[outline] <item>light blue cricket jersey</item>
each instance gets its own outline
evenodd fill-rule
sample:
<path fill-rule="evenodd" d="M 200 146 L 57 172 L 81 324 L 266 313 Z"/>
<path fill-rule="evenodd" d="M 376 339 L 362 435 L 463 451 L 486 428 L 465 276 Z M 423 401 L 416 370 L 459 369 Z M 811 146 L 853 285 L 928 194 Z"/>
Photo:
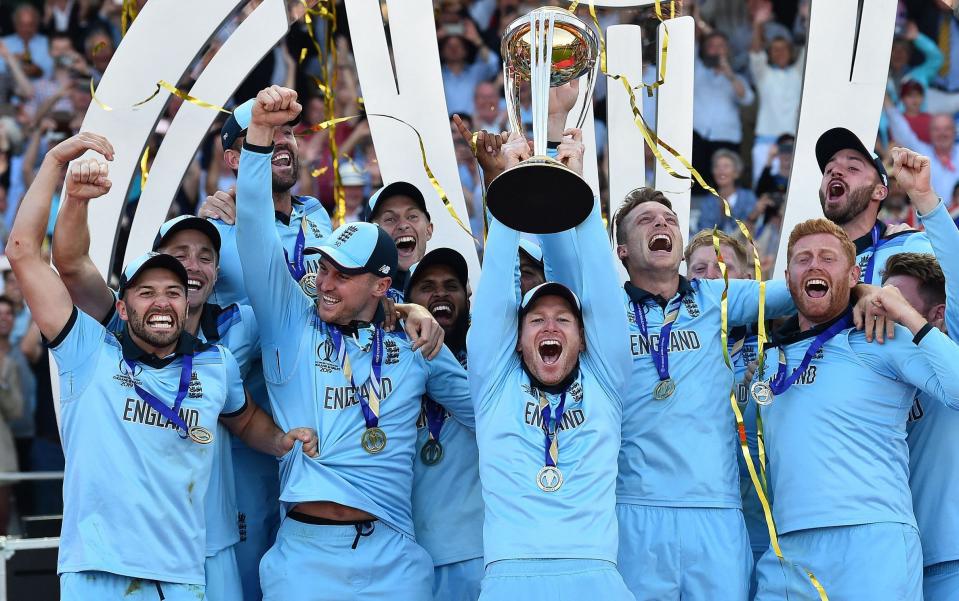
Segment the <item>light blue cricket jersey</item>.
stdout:
<path fill-rule="evenodd" d="M 622 391 L 629 387 L 629 363 L 623 309 L 616 297 L 617 277 L 610 246 L 597 206 L 581 226 L 557 236 L 565 236 L 576 265 L 557 266 L 581 283 L 589 273 L 589 286 L 573 287 L 582 301 L 586 347 L 568 390 L 564 416 L 557 433 L 559 454 L 557 465 L 566 480 L 555 492 L 545 492 L 537 486 L 536 476 L 545 463 L 545 449 L 538 393 L 515 348 L 518 334 L 520 298 L 514 281 L 520 233 L 495 220 L 491 222 L 480 283 L 472 307 L 472 325 L 468 334 L 470 384 L 476 406 L 478 444 L 485 511 L 483 534 L 486 564 L 505 559 L 542 558 L 598 559 L 616 563 L 619 534 L 615 514 L 615 474 L 623 407 Z M 554 411 L 560 401 L 560 391 L 542 390 Z M 544 246 L 544 256 L 553 259 L 549 249 Z"/>
<path fill-rule="evenodd" d="M 758 339 L 752 325 L 734 328 L 730 332 L 730 352 L 732 353 L 735 341 L 741 339 L 743 343 L 740 350 L 732 356 L 735 373 L 735 379 L 737 402 L 742 413 L 748 446 L 757 474 L 762 478 L 758 452 L 757 405 L 750 395 L 748 385 L 743 383 L 746 372 L 750 364 L 758 359 Z M 743 514 L 751 547 L 754 552 L 764 552 L 769 546 L 770 540 L 763 510 L 737 440 L 737 453 Z"/>
<path fill-rule="evenodd" d="M 214 466 L 205 498 L 206 530 L 206 556 L 211 557 L 221 550 L 239 542 L 240 538 L 237 522 L 237 508 L 234 471 L 231 448 L 233 436 L 222 423 L 218 423 L 216 438 L 214 442 Z M 231 305 L 225 308 L 207 303 L 203 307 L 197 337 L 201 342 L 224 345 L 236 360 L 242 377 L 247 378 L 253 361 L 259 359 L 260 351 L 258 330 L 252 308 L 247 305 Z M 125 330 L 125 323 L 113 308 L 104 321 L 108 331 L 119 334 Z"/>
<path fill-rule="evenodd" d="M 305 247 L 319 247 L 332 230 L 331 220 L 325 208 L 317 199 L 307 196 L 293 197 L 292 212 L 289 218 L 283 214 L 273 211 L 271 219 L 283 247 L 293 261 L 295 244 L 305 218 L 307 225 L 304 240 Z M 219 220 L 211 220 L 218 230 L 221 237 L 219 269 L 212 300 L 223 307 L 233 303 L 244 304 L 250 303 L 237 247 L 236 225 L 228 225 Z M 315 278 L 319 263 L 319 254 L 306 254 L 303 261 L 307 276 L 300 282 L 311 296 L 315 297 Z M 270 187 L 261 192 L 269 198 L 272 206 L 272 192 Z"/>
<path fill-rule="evenodd" d="M 194 352 L 192 381 L 179 413 L 187 424 L 216 432 L 218 416 L 239 414 L 246 406 L 238 366 L 230 351 L 220 346 L 205 346 L 188 334 L 182 334 L 175 355 L 162 360 L 145 354 L 126 335 L 118 339 L 94 319 L 76 309 L 61 333 L 50 344 L 60 376 L 61 428 L 66 464 L 64 484 L 64 513 L 57 572 L 103 571 L 120 575 L 164 582 L 203 584 L 206 535 L 203 497 L 207 492 L 216 447 L 181 438 L 176 428 L 135 393 L 134 382 L 171 405 L 178 391 L 182 353 Z M 137 361 L 132 375 L 124 359 Z"/>
<path fill-rule="evenodd" d="M 959 513 L 943 504 L 947 500 L 959 498 L 959 412 L 953 411 L 925 393 L 920 393 L 911 411 L 908 428 L 910 482 L 916 519 L 921 536 L 925 566 L 959 559 Z M 920 216 L 946 279 L 946 324 L 952 340 L 959 340 L 959 231 L 941 202 L 936 208 L 926 216 Z"/>
<path fill-rule="evenodd" d="M 881 222 L 877 222 L 879 229 L 879 249 L 876 253 L 876 259 L 873 266 L 871 284 L 879 286 L 881 283 L 886 263 L 891 255 L 907 252 L 929 253 L 933 252 L 929 239 L 924 233 L 916 231 L 907 231 L 885 237 L 887 226 Z M 857 263 L 861 270 L 860 281 L 867 282 L 868 263 L 874 252 L 872 237 L 869 233 L 853 241 L 856 247 L 857 257 Z"/>
<path fill-rule="evenodd" d="M 272 152 L 260 152 L 243 147 L 237 185 L 239 252 L 245 280 L 261 283 L 247 290 L 260 327 L 264 373 L 276 423 L 282 428 L 313 426 L 319 435 L 319 458 L 311 458 L 296 450 L 280 459 L 281 502 L 294 503 L 329 500 L 370 513 L 412 537 L 413 533 L 411 501 L 417 418 L 423 394 L 429 394 L 471 428 L 474 422 L 466 375 L 454 356 L 446 347 L 430 362 L 412 348 L 404 332 L 385 333 L 379 426 L 389 438 L 385 450 L 374 456 L 364 451 L 359 442 L 366 427 L 355 391 L 340 369 L 329 325 L 318 318 L 313 300 L 289 277 L 280 240 L 270 222 L 272 199 L 260 191 L 270 189 Z M 362 327 L 356 337 L 343 335 L 358 385 L 362 387 L 371 369 L 372 327 Z"/>
<path fill-rule="evenodd" d="M 426 414 L 428 397 L 424 397 L 421 412 L 417 422 L 416 454 L 413 463 L 413 485 L 412 508 L 417 542 L 429 553 L 436 567 L 483 556 L 482 530 L 484 510 L 479 472 L 479 456 L 475 433 L 443 409 L 443 425 L 438 439 L 443 449 L 443 458 L 434 465 L 426 465 L 419 455 L 429 438 Z M 457 357 L 465 366 L 466 358 L 465 352 Z"/>
<path fill-rule="evenodd" d="M 863 333 L 853 328 L 842 330 L 823 346 L 797 381 L 762 410 L 770 487 L 774 496 L 773 513 L 781 534 L 806 529 L 884 522 L 894 522 L 916 526 L 909 486 L 909 453 L 906 441 L 906 422 L 918 389 L 926 391 L 938 400 L 959 409 L 959 384 L 954 367 L 959 363 L 959 348 L 941 332 L 932 328 L 916 343 L 907 328 L 896 325 L 895 337 L 882 344 L 867 342 Z M 791 371 L 798 366 L 815 336 L 833 324 L 836 319 L 805 332 L 796 332 L 798 321 L 792 320 L 792 330 L 779 338 Z M 770 378 L 778 364 L 778 348 L 768 350 L 764 379 Z"/>
<path fill-rule="evenodd" d="M 737 456 L 741 455 L 729 397 L 734 375 L 724 362 L 721 339 L 721 297 L 724 285 L 722 280 L 687 280 L 681 276 L 678 293 L 686 293 L 670 335 L 669 371 L 676 384 L 675 394 L 664 400 L 654 400 L 653 391 L 659 378 L 649 347 L 659 344 L 659 333 L 664 320 L 664 310 L 659 299 L 627 282 L 624 294 L 628 320 L 629 346 L 632 356 L 633 379 L 626 402 L 616 499 L 621 503 L 655 506 L 737 508 L 742 506 Z M 759 283 L 751 280 L 729 280 L 728 321 L 730 328 L 755 323 L 758 313 Z M 783 280 L 766 282 L 766 317 L 774 318 L 793 313 L 795 309 Z M 638 303 L 647 320 L 649 339 L 643 337 L 633 312 L 633 303 Z"/>

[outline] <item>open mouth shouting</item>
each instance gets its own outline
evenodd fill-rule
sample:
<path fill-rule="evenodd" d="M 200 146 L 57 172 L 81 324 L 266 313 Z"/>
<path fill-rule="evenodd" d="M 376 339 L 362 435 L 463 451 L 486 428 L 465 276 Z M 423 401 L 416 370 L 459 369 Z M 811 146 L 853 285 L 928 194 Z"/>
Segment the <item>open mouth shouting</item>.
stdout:
<path fill-rule="evenodd" d="M 556 364 L 560 358 L 563 348 L 559 340 L 548 338 L 540 341 L 537 348 L 540 358 L 544 364 L 548 366 Z"/>
<path fill-rule="evenodd" d="M 412 255 L 416 247 L 416 238 L 409 235 L 401 235 L 394 240 L 400 257 Z"/>
<path fill-rule="evenodd" d="M 648 243 L 648 249 L 653 252 L 660 252 L 671 253 L 673 246 L 672 240 L 668 234 L 662 233 L 657 233 L 651 237 Z"/>
<path fill-rule="evenodd" d="M 158 332 L 171 332 L 174 328 L 175 320 L 173 316 L 168 314 L 155 313 L 147 317 L 145 321 L 147 327 Z"/>
<path fill-rule="evenodd" d="M 848 191 L 846 184 L 840 179 L 834 178 L 829 181 L 827 188 L 827 192 L 826 196 L 828 201 L 833 202 L 845 196 Z"/>
<path fill-rule="evenodd" d="M 448 321 L 452 319 L 454 315 L 453 305 L 449 301 L 441 300 L 443 301 L 438 301 L 429 305 L 428 309 L 437 321 Z"/>
<path fill-rule="evenodd" d="M 829 290 L 829 283 L 824 279 L 816 277 L 807 279 L 804 284 L 803 289 L 807 296 L 814 299 L 820 299 L 826 296 Z"/>
<path fill-rule="evenodd" d="M 271 161 L 272 166 L 277 167 L 290 167 L 293 161 L 291 152 L 286 149 L 276 149 L 273 154 Z"/>

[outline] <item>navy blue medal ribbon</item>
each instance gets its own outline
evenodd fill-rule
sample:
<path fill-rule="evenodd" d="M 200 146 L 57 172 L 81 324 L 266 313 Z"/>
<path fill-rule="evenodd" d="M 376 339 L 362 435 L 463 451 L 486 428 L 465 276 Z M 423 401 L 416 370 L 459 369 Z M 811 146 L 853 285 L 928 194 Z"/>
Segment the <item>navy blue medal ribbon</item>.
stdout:
<path fill-rule="evenodd" d="M 880 229 L 878 224 L 873 226 L 871 231 L 872 245 L 872 253 L 868 261 L 865 274 L 863 276 L 863 283 L 872 285 L 873 275 L 873 271 L 878 251 L 882 245 L 880 242 Z"/>
<path fill-rule="evenodd" d="M 285 248 L 284 253 L 288 268 L 294 280 L 298 282 L 306 275 L 306 271 L 304 259 L 306 219 L 305 216 L 301 220 L 301 226 L 299 231 L 298 231 L 294 247 L 293 259 L 291 260 Z"/>
<path fill-rule="evenodd" d="M 680 292 L 667 306 L 664 312 L 664 321 L 661 327 L 658 343 L 654 346 L 649 336 L 648 325 L 644 312 L 639 304 L 633 301 L 632 306 L 636 323 L 643 337 L 647 340 L 654 363 L 659 377 L 659 381 L 654 389 L 654 399 L 663 400 L 672 395 L 675 389 L 675 383 L 670 376 L 668 356 L 669 350 L 671 329 L 679 314 L 684 295 Z"/>
<path fill-rule="evenodd" d="M 432 399 L 427 397 L 425 400 L 425 410 L 427 426 L 430 439 L 438 441 L 445 421 L 445 409 L 438 403 Z"/>
<path fill-rule="evenodd" d="M 179 410 L 187 394 L 192 375 L 192 368 L 193 358 L 192 354 L 183 354 L 177 394 L 172 408 L 163 402 L 155 396 L 138 385 L 134 378 L 136 363 L 128 359 L 124 359 L 130 370 L 130 377 L 137 395 L 160 414 L 177 427 L 180 438 L 187 438 L 189 434 L 189 427 L 180 415 Z"/>
<path fill-rule="evenodd" d="M 545 438 L 545 467 L 556 467 L 558 459 L 558 440 L 557 436 L 559 427 L 562 421 L 565 410 L 566 392 L 564 391 L 561 396 L 560 401 L 555 410 L 555 416 L 552 408 L 548 400 L 544 394 L 540 393 L 540 409 L 542 420 L 542 428 Z"/>
<path fill-rule="evenodd" d="M 780 348 L 779 353 L 779 364 L 776 375 L 769 382 L 770 388 L 774 395 L 780 395 L 801 377 L 818 351 L 832 338 L 839 332 L 853 326 L 853 318 L 851 312 L 847 311 L 839 320 L 817 336 L 806 351 L 800 365 L 787 377 L 786 372 L 788 368 L 784 349 Z"/>

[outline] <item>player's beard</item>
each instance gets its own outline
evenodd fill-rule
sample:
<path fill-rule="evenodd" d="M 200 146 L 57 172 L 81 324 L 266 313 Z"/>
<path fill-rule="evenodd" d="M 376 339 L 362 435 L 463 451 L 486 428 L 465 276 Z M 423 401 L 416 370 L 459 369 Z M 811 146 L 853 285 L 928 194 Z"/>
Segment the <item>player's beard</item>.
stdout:
<path fill-rule="evenodd" d="M 297 183 L 299 171 L 298 166 L 298 157 L 296 152 L 293 148 L 287 147 L 286 149 L 290 152 L 291 158 L 290 173 L 281 175 L 274 172 L 272 175 L 272 190 L 274 193 L 279 192 L 287 192 Z"/>
<path fill-rule="evenodd" d="M 824 194 L 821 189 L 819 193 L 821 204 L 825 217 L 837 225 L 842 226 L 852 221 L 867 208 L 871 200 L 872 194 L 875 186 L 872 183 L 849 191 L 847 194 L 847 201 L 843 207 L 839 207 L 829 208 Z"/>
<path fill-rule="evenodd" d="M 165 347 L 171 345 L 179 338 L 183 328 L 183 321 L 180 316 L 173 312 L 168 313 L 174 322 L 169 332 L 163 333 L 154 332 L 148 329 L 145 322 L 146 320 L 145 316 L 138 313 L 127 304 L 128 323 L 127 326 L 133 334 L 150 345 L 159 348 Z"/>

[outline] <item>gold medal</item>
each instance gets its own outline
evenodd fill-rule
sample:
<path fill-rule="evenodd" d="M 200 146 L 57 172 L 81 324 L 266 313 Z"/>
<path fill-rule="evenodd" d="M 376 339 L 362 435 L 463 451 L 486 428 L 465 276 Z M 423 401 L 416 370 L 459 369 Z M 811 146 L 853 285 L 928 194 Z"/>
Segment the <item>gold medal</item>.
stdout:
<path fill-rule="evenodd" d="M 444 455 L 444 450 L 440 442 L 434 439 L 430 439 L 425 443 L 421 449 L 420 456 L 421 460 L 425 465 L 430 466 L 438 464 L 442 459 Z"/>
<path fill-rule="evenodd" d="M 659 381 L 656 385 L 653 392 L 653 396 L 655 400 L 664 400 L 672 396 L 676 388 L 675 382 L 671 377 L 664 380 Z"/>
<path fill-rule="evenodd" d="M 315 298 L 317 296 L 316 289 L 316 272 L 311 272 L 306 274 L 299 280 L 299 284 L 304 293 L 311 298 Z"/>
<path fill-rule="evenodd" d="M 545 492 L 552 492 L 556 491 L 562 486 L 564 479 L 562 472 L 555 466 L 545 466 L 537 472 L 536 481 L 539 488 Z"/>
<path fill-rule="evenodd" d="M 361 445 L 364 450 L 371 454 L 377 454 L 381 452 L 385 449 L 387 442 L 387 437 L 384 431 L 378 427 L 372 427 L 365 430 L 361 438 Z"/>
<path fill-rule="evenodd" d="M 198 444 L 210 444 L 213 440 L 213 435 L 211 431 L 201 426 L 193 426 L 189 428 L 188 433 L 189 438 L 194 442 Z"/>
<path fill-rule="evenodd" d="M 763 406 L 767 406 L 773 402 L 774 394 L 769 383 L 763 380 L 756 380 L 750 387 L 750 395 L 757 405 Z"/>

